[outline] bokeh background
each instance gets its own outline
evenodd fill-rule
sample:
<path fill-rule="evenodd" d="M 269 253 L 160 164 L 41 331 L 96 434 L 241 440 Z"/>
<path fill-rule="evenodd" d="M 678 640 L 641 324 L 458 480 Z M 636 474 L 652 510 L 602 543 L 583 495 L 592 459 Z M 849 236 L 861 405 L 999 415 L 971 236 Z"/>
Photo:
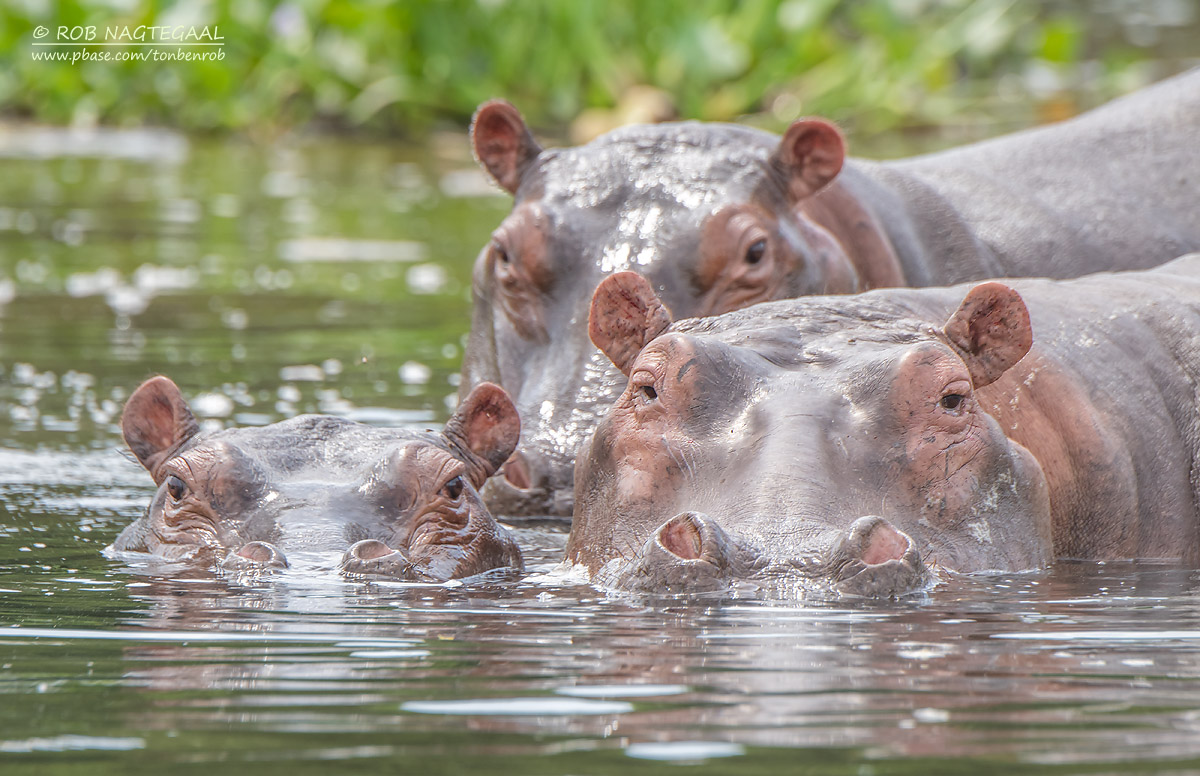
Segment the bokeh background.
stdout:
<path fill-rule="evenodd" d="M 334 0 L 190 0 L 172 3 L 141 0 L 11 0 L 0 6 L 0 110 L 8 116 L 55 123 L 158 124 L 194 131 L 236 130 L 270 132 L 302 126 L 416 136 L 442 121 L 463 122 L 480 101 L 501 94 L 521 106 L 532 121 L 549 129 L 564 127 L 588 110 L 636 109 L 707 120 L 730 120 L 749 115 L 779 127 L 801 112 L 830 115 L 859 133 L 980 120 L 1030 121 L 1030 108 L 1060 113 L 1076 102 L 1101 99 L 1161 76 L 1196 55 L 1196 0 L 863 0 L 661 0 L 650 2 L 587 0 L 412 0 L 401 2 Z M 32 31 L 39 25 L 217 26 L 226 43 L 224 61 L 165 67 L 155 63 L 50 64 L 32 59 Z"/>

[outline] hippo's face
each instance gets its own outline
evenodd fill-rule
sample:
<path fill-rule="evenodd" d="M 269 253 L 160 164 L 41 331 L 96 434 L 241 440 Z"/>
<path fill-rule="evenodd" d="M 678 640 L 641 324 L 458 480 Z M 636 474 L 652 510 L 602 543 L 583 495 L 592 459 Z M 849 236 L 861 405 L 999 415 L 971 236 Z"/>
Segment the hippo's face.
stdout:
<path fill-rule="evenodd" d="M 1028 317 L 1020 297 L 1001 284 L 976 287 L 942 329 L 917 320 L 911 311 L 863 297 L 803 300 L 767 305 L 714 319 L 682 321 L 669 329 L 651 289 L 636 275 L 617 275 L 600 287 L 592 313 L 595 341 L 629 377 L 626 388 L 599 428 L 577 467 L 577 507 L 567 557 L 596 571 L 611 563 L 601 578 L 639 587 L 693 586 L 728 582 L 731 577 L 779 574 L 823 578 L 840 590 L 874 595 L 902 593 L 925 584 L 927 564 L 962 571 L 1029 569 L 1049 561 L 1049 508 L 1044 477 L 1031 454 L 1008 439 L 974 394 L 1021 358 L 1031 345 Z"/>
<path fill-rule="evenodd" d="M 633 271 L 647 277 L 673 311 L 683 317 L 714 315 L 763 301 L 814 293 L 842 293 L 856 290 L 855 274 L 839 245 L 828 233 L 798 213 L 797 204 L 821 188 L 838 174 L 845 154 L 841 137 L 835 127 L 821 120 L 798 121 L 784 138 L 736 126 L 692 123 L 633 127 L 614 132 L 582 147 L 542 151 L 512 106 L 494 101 L 478 110 L 471 134 L 480 163 L 515 197 L 514 207 L 480 255 L 474 273 L 475 313 L 464 366 L 464 391 L 484 379 L 500 383 L 514 396 L 524 428 L 519 450 L 484 492 L 492 507 L 507 514 L 570 514 L 573 464 L 578 448 L 620 390 L 621 377 L 588 340 L 586 321 L 593 291 L 604 278 L 618 271 Z"/>
<path fill-rule="evenodd" d="M 144 383 L 129 399 L 122 418 L 123 434 L 130 448 L 159 486 L 146 515 L 127 528 L 115 542 L 116 549 L 148 552 L 174 558 L 201 556 L 233 569 L 287 565 L 286 554 L 302 551 L 344 551 L 341 566 L 344 573 L 436 581 L 468 576 L 499 567 L 521 567 L 521 555 L 514 541 L 486 510 L 477 490 L 513 450 L 519 431 L 515 410 L 502 389 L 486 383 L 476 387 L 441 433 L 376 428 L 329 416 L 303 416 L 267 426 L 202 433 L 173 381 L 158 376 Z"/>

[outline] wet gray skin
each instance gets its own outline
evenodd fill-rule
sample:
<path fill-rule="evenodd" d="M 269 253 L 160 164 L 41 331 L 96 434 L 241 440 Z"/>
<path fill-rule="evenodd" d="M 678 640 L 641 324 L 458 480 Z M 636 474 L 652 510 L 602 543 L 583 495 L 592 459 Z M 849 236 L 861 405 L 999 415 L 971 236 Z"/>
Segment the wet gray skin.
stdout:
<path fill-rule="evenodd" d="M 288 552 L 343 551 L 340 570 L 347 575 L 414 581 L 446 581 L 500 568 L 522 569 L 521 553 L 511 535 L 491 517 L 477 490 L 513 450 L 520 430 L 515 410 L 502 388 L 484 383 L 470 393 L 442 432 L 377 428 L 330 416 L 302 416 L 266 426 L 202 433 L 176 385 L 166 377 L 155 377 L 140 386 L 126 404 L 121 425 L 128 446 L 159 486 L 145 515 L 126 528 L 113 544 L 115 550 L 145 552 L 173 559 L 191 559 L 236 571 L 286 568 Z"/>
<path fill-rule="evenodd" d="M 588 566 L 600 586 L 675 592 L 721 589 L 736 581 L 774 582 L 794 579 L 851 596 L 890 597 L 923 590 L 930 581 L 928 562 L 955 569 L 1035 569 L 1049 560 L 1049 522 L 1045 483 L 1026 450 L 1009 443 L 995 421 L 984 413 L 940 407 L 940 393 L 925 402 L 909 401 L 910 385 L 956 397 L 972 392 L 968 370 L 955 351 L 926 324 L 904 319 L 853 325 L 858 304 L 849 303 L 831 331 L 817 323 L 772 320 L 772 315 L 746 316 L 759 307 L 714 318 L 683 321 L 665 329 L 662 318 L 632 343 L 597 340 L 629 374 L 628 386 L 601 424 L 577 468 L 578 502 L 567 550 L 568 560 Z M 634 321 L 655 319 L 650 290 L 637 275 L 619 273 L 600 287 L 592 315 L 609 315 L 619 339 L 638 329 Z M 641 294 L 648 304 L 623 309 Z M 980 542 L 989 531 L 1006 541 Z M 916 372 L 931 372 L 935 388 Z M 1014 515 L 1000 528 L 998 514 Z M 913 411 L 933 416 L 913 422 Z"/>
<path fill-rule="evenodd" d="M 524 428 L 519 451 L 484 491 L 490 505 L 502 514 L 570 515 L 573 497 L 572 470 L 578 445 L 619 392 L 620 376 L 587 339 L 587 302 L 599 281 L 615 271 L 635 269 L 648 277 L 672 307 L 686 315 L 713 314 L 764 299 L 820 292 L 847 292 L 858 287 L 843 254 L 826 232 L 792 216 L 795 200 L 784 172 L 772 173 L 770 160 L 781 144 L 777 137 L 747 128 L 698 124 L 630 128 L 580 148 L 540 151 L 511 106 L 494 102 L 479 112 L 472 135 L 481 159 L 498 180 L 517 195 L 514 210 L 478 258 L 474 279 L 474 318 L 464 363 L 465 387 L 487 379 L 504 385 L 514 397 Z M 805 192 L 819 188 L 840 169 L 843 148 L 836 128 L 815 120 L 810 128 L 815 149 L 809 175 L 796 177 Z M 520 152 L 537 157 L 515 162 L 494 145 L 525 143 Z"/>
<path fill-rule="evenodd" d="M 623 128 L 578 148 L 542 149 L 512 106 L 497 101 L 481 106 L 472 129 L 473 148 L 482 165 L 514 198 L 514 208 L 478 256 L 473 278 L 474 312 L 463 368 L 462 396 L 480 381 L 493 381 L 509 390 L 523 420 L 518 451 L 483 491 L 489 505 L 501 515 L 571 514 L 573 464 L 581 445 L 620 392 L 624 380 L 589 342 L 585 323 L 592 293 L 605 276 L 631 270 L 644 276 L 676 318 L 716 315 L 760 302 L 816 294 L 842 294 L 889 286 L 934 286 L 1002 276 L 1075 277 L 1092 271 L 1154 266 L 1200 246 L 1193 182 L 1200 176 L 1200 156 L 1190 151 L 1200 124 L 1200 74 L 1192 73 L 1152 87 L 1070 121 L 926 157 L 882 163 L 848 160 L 838 130 L 820 119 L 799 120 L 782 136 L 724 124 L 681 123 Z"/>
<path fill-rule="evenodd" d="M 1056 557 L 1102 559 L 1161 558 L 1200 564 L 1200 496 L 1193 473 L 1200 458 L 1200 406 L 1194 401 L 1200 362 L 1200 256 L 1192 254 L 1153 271 L 1101 274 L 1074 281 L 1024 280 L 940 289 L 875 291 L 851 297 L 818 297 L 765 304 L 711 318 L 671 322 L 649 285 L 635 273 L 617 273 L 599 287 L 591 312 L 593 339 L 628 378 L 625 390 L 602 421 L 576 467 L 577 501 L 566 558 L 587 567 L 601 586 L 672 591 L 718 589 L 738 581 L 798 580 L 852 595 L 887 597 L 922 589 L 930 568 L 966 572 L 1040 569 Z"/>

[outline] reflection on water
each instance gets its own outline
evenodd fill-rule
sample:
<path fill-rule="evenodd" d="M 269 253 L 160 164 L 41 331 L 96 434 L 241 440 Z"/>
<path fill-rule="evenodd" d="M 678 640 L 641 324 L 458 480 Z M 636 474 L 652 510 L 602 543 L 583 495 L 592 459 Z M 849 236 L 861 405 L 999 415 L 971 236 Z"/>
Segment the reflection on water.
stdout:
<path fill-rule="evenodd" d="M 111 437 L 121 404 L 132 386 L 151 372 L 168 373 L 194 396 L 211 423 L 262 424 L 303 412 L 328 412 L 376 423 L 426 424 L 445 418 L 455 388 L 470 301 L 467 292 L 471 262 L 509 205 L 476 171 L 461 137 L 437 154 L 381 145 L 336 143 L 322 138 L 278 143 L 265 149 L 244 143 L 193 141 L 166 130 L 60 130 L 15 128 L 0 135 L 5 171 L 0 182 L 0 437 L 21 448 L 39 444 L 92 444 Z"/>
<path fill-rule="evenodd" d="M 9 542 L 1 562 L 12 571 L 0 600 L 0 645 L 3 734 L 0 752 L 21 756 L 89 749 L 154 751 L 176 763 L 363 758 L 391 762 L 432 758 L 430 772 L 453 771 L 448 763 L 487 763 L 489 772 L 525 773 L 534 755 L 552 772 L 609 772 L 617 755 L 633 760 L 700 763 L 732 757 L 769 764 L 777 750 L 801 751 L 839 773 L 874 763 L 886 772 L 907 763 L 989 761 L 1034 773 L 1041 765 L 1156 764 L 1161 768 L 1200 764 L 1200 709 L 1194 689 L 1200 676 L 1200 619 L 1196 575 L 1169 565 L 1065 564 L 1046 574 L 948 581 L 922 601 L 848 606 L 838 601 L 778 602 L 605 597 L 588 588 L 512 581 L 471 585 L 382 587 L 342 581 L 331 571 L 300 578 L 236 581 L 194 571 L 112 563 L 47 546 L 24 555 Z M 207 749 L 219 737 L 221 756 Z"/>
<path fill-rule="evenodd" d="M 509 206 L 473 171 L 462 136 L 432 144 L 437 153 L 309 138 L 272 147 L 105 130 L 100 136 L 9 136 L 0 193 L 0 768 L 6 773 L 145 773 L 274 770 L 328 772 L 641 773 L 676 767 L 704 773 L 839 773 L 1200 772 L 1200 601 L 1197 574 L 1167 564 L 1063 564 L 1044 574 L 948 580 L 923 598 L 887 604 L 826 600 L 662 599 L 598 593 L 556 567 L 566 538 L 561 526 L 518 524 L 530 574 L 433 585 L 349 582 L 336 574 L 337 553 L 298 553 L 290 569 L 267 575 L 228 576 L 138 556 L 101 554 L 117 533 L 145 509 L 153 488 L 143 469 L 121 453 L 118 416 L 129 391 L 150 373 L 168 373 L 183 387 L 204 425 L 264 424 L 302 412 L 329 412 L 380 425 L 428 425 L 445 419 L 457 383 L 471 262 Z"/>

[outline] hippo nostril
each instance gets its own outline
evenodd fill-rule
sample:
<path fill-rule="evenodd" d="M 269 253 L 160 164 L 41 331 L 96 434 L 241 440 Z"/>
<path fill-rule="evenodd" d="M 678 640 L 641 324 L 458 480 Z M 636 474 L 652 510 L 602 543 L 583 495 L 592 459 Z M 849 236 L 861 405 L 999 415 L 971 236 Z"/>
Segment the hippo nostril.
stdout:
<path fill-rule="evenodd" d="M 284 568 L 288 568 L 288 563 L 282 552 L 272 544 L 260 541 L 253 541 L 247 543 L 226 559 L 223 564 L 226 568 L 235 569 L 243 569 L 258 566 Z"/>
<path fill-rule="evenodd" d="M 421 578 L 422 571 L 414 566 L 405 553 L 390 547 L 382 541 L 370 539 L 357 542 L 347 549 L 340 564 L 340 571 L 351 576 L 386 577 L 397 579 L 417 580 Z"/>
<path fill-rule="evenodd" d="M 868 517 L 857 520 L 851 530 L 851 543 L 860 548 L 859 557 L 866 565 L 877 565 L 892 560 L 902 560 L 910 548 L 911 543 L 908 537 L 882 518 L 876 517 Z"/>
<path fill-rule="evenodd" d="M 703 546 L 703 540 L 699 529 L 689 512 L 671 519 L 661 527 L 658 533 L 658 542 L 665 550 L 682 559 L 691 560 L 700 558 Z"/>
<path fill-rule="evenodd" d="M 913 539 L 880 516 L 868 516 L 857 519 L 832 552 L 833 586 L 840 593 L 853 596 L 876 598 L 896 597 L 923 590 L 930 582 L 930 575 L 916 551 Z"/>
<path fill-rule="evenodd" d="M 363 561 L 369 561 L 389 556 L 398 552 L 391 548 L 383 542 L 370 539 L 357 542 L 349 548 L 348 553 L 352 558 Z"/>
<path fill-rule="evenodd" d="M 532 483 L 528 465 L 523 455 L 518 451 L 512 454 L 502 467 L 503 475 L 506 481 L 515 488 L 522 490 L 527 490 L 531 487 Z"/>

